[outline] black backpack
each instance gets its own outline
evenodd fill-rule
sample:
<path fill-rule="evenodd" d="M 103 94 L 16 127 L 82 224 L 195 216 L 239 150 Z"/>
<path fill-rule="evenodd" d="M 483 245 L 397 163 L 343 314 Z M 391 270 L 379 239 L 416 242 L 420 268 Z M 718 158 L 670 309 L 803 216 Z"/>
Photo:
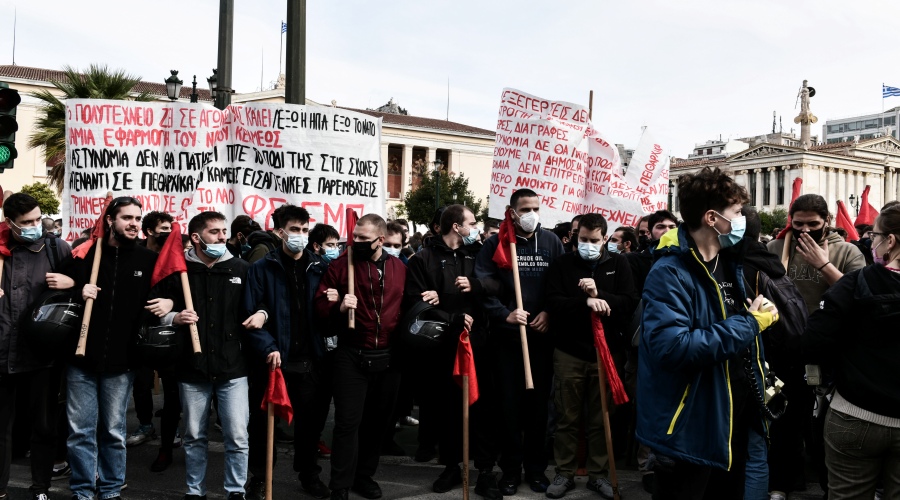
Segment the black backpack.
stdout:
<path fill-rule="evenodd" d="M 805 300 L 797 288 L 787 275 L 774 279 L 757 270 L 755 282 L 748 282 L 748 289 L 755 291 L 753 296 L 762 295 L 772 301 L 778 309 L 780 318 L 778 322 L 773 325 L 767 330 L 771 347 L 777 351 L 774 355 L 786 359 L 799 359 L 801 352 L 801 339 L 806 327 L 808 316 L 808 310 Z"/>

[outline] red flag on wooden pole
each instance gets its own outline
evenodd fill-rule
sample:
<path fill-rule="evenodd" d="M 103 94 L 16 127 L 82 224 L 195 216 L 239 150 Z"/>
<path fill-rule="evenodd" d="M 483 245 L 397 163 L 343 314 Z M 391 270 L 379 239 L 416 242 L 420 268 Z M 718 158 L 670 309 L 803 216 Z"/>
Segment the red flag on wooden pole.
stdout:
<path fill-rule="evenodd" d="M 862 193 L 859 208 L 859 212 L 857 217 L 853 224 L 854 228 L 861 225 L 873 225 L 875 220 L 879 213 L 877 209 L 870 204 L 868 200 L 871 186 L 867 185 Z"/>
<path fill-rule="evenodd" d="M 619 377 L 605 338 L 605 334 L 601 319 L 598 314 L 592 314 L 592 323 L 594 334 L 594 340 L 595 346 L 599 353 L 601 361 L 609 382 L 609 386 L 612 393 L 614 402 L 618 405 L 628 402 L 628 398 L 623 385 Z"/>
<path fill-rule="evenodd" d="M 151 281 L 151 288 L 171 274 L 187 271 L 181 235 L 181 228 L 178 222 L 172 222 L 172 232 L 167 238 L 161 250 L 155 265 Z"/>
<path fill-rule="evenodd" d="M 479 391 L 473 354 L 468 330 L 465 330 L 460 334 L 453 372 L 453 376 L 456 383 L 462 387 L 463 383 L 463 377 L 468 377 L 468 397 L 469 405 L 473 404 L 479 399 Z"/>
<path fill-rule="evenodd" d="M 289 424 L 293 421 L 293 411 L 282 372 L 280 368 L 270 371 L 268 386 L 261 405 L 261 409 L 266 410 L 270 403 L 273 405 L 275 414 Z"/>
<path fill-rule="evenodd" d="M 852 223 L 847 209 L 841 200 L 837 201 L 838 212 L 835 221 L 836 227 L 844 229 L 848 234 L 847 241 L 854 241 L 859 240 L 859 236 L 855 228 Z"/>
<path fill-rule="evenodd" d="M 794 178 L 792 189 L 791 206 L 794 202 L 800 195 L 802 183 L 802 178 Z M 777 239 L 783 239 L 790 232 L 791 228 L 791 219 L 789 214 L 785 228 L 777 235 Z M 790 211 L 790 204 L 789 206 L 789 213 Z"/>
<path fill-rule="evenodd" d="M 509 210 L 507 210 L 506 216 L 500 225 L 498 237 L 498 244 L 493 256 L 494 263 L 501 269 L 512 269 L 512 258 L 510 254 L 510 249 L 509 244 L 516 244 L 516 236 L 514 227 Z"/>

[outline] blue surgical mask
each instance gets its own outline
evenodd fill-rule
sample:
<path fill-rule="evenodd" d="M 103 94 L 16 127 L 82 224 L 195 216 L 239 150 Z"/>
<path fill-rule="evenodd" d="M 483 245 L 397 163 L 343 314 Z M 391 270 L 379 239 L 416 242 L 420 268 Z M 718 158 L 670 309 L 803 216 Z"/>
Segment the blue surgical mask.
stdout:
<path fill-rule="evenodd" d="M 218 259 L 222 257 L 227 250 L 227 246 L 223 243 L 219 243 L 211 244 L 204 242 L 198 234 L 201 244 L 201 249 L 204 254 L 210 258 L 214 259 Z"/>
<path fill-rule="evenodd" d="M 340 255 L 340 248 L 327 248 L 322 256 L 322 257 L 326 262 L 330 262 L 335 259 Z"/>
<path fill-rule="evenodd" d="M 390 247 L 383 247 L 383 250 L 389 255 L 399 258 L 401 253 L 401 250 L 396 248 Z"/>
<path fill-rule="evenodd" d="M 43 233 L 43 229 L 40 225 L 36 226 L 25 227 L 21 227 L 17 225 L 10 220 L 10 223 L 18 229 L 20 238 L 30 243 L 36 241 L 42 237 Z"/>
<path fill-rule="evenodd" d="M 252 247 L 248 244 L 247 245 L 246 243 L 241 245 L 241 251 L 242 255 L 246 255 L 247 254 L 251 251 Z"/>
<path fill-rule="evenodd" d="M 464 236 L 461 234 L 463 246 L 467 246 L 473 244 L 480 240 L 479 236 L 481 232 L 480 228 L 474 227 L 469 227 L 469 234 Z"/>
<path fill-rule="evenodd" d="M 594 261 L 599 259 L 601 255 L 601 246 L 585 242 L 578 242 L 578 252 L 582 259 L 589 261 Z"/>
<path fill-rule="evenodd" d="M 287 238 L 284 240 L 289 251 L 294 254 L 300 253 L 307 246 L 308 242 L 308 236 L 304 234 L 286 234 Z"/>
<path fill-rule="evenodd" d="M 608 242 L 607 247 L 608 251 L 611 253 L 620 253 L 618 247 L 617 243 L 613 242 Z"/>
<path fill-rule="evenodd" d="M 726 234 L 719 233 L 718 236 L 721 248 L 728 248 L 734 246 L 742 240 L 746 229 L 746 216 L 739 216 L 729 220 L 717 212 L 714 212 L 724 219 L 729 221 L 731 225 L 731 232 Z M 718 233 L 718 231 L 713 225 L 713 229 Z"/>

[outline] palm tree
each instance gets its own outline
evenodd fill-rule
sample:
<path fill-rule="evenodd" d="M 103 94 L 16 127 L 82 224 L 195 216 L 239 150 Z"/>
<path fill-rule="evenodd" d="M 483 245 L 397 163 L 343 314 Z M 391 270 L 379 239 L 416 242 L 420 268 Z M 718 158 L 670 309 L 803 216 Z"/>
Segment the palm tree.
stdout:
<path fill-rule="evenodd" d="M 150 101 L 155 99 L 149 92 L 134 94 L 133 89 L 141 80 L 120 70 L 109 70 L 107 66 L 92 64 L 86 72 L 82 73 L 69 66 L 64 67 L 64 79 L 50 81 L 63 95 L 60 99 L 48 90 L 39 90 L 28 95 L 43 101 L 38 113 L 35 132 L 30 136 L 28 144 L 30 148 L 44 148 L 43 156 L 46 163 L 52 167 L 49 177 L 49 184 L 55 187 L 61 194 L 65 181 L 65 163 L 66 141 L 65 128 L 66 106 L 64 101 L 68 99 L 98 99 Z"/>

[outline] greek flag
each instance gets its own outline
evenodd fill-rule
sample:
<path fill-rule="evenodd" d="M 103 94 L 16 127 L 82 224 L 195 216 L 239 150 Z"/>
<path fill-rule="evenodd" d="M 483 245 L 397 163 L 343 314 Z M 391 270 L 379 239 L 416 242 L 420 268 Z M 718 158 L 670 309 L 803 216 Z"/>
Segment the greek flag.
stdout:
<path fill-rule="evenodd" d="M 900 88 L 896 87 L 892 87 L 886 86 L 883 83 L 883 98 L 885 98 L 895 96 L 900 96 Z"/>
<path fill-rule="evenodd" d="M 283 21 L 282 20 L 281 27 L 281 32 L 282 34 L 286 33 L 287 29 L 287 24 Z M 900 89 L 895 89 L 899 92 L 900 92 Z M 900 95 L 899 93 L 898 95 Z"/>

